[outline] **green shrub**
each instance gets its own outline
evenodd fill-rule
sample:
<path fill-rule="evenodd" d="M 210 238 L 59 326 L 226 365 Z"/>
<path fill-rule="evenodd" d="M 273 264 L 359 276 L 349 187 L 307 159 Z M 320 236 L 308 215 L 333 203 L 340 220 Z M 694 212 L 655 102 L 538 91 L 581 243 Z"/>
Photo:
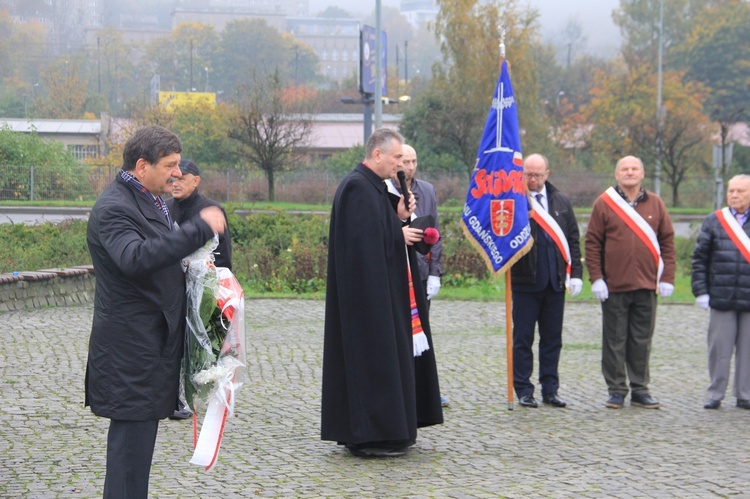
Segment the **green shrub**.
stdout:
<path fill-rule="evenodd" d="M 328 216 L 282 212 L 255 213 L 244 217 L 239 216 L 228 207 L 229 224 L 233 241 L 233 271 L 249 294 L 297 294 L 320 295 L 325 291 L 327 264 Z M 0 273 L 91 264 L 86 244 L 86 222 L 69 220 L 58 224 L 46 224 L 38 226 L 12 225 L 0 225 Z M 447 291 L 452 288 L 472 289 L 480 294 L 495 295 L 502 292 L 502 283 L 491 279 L 483 259 L 465 237 L 460 226 L 460 212 L 442 212 L 441 217 L 441 229 L 444 247 L 443 264 L 443 284 Z M 677 237 L 675 241 L 679 276 L 685 276 L 689 279 L 695 236 L 688 238 Z"/>
<path fill-rule="evenodd" d="M 47 223 L 36 226 L 28 226 L 21 224 L 8 224 L 0 225 L 0 273 L 6 273 L 16 271 L 26 271 L 91 264 L 86 242 L 86 221 L 80 220 L 67 220 L 57 224 Z"/>
<path fill-rule="evenodd" d="M 244 285 L 253 291 L 259 292 L 288 293 L 316 293 L 325 290 L 325 282 L 327 258 L 328 216 L 302 214 L 296 215 L 280 212 L 273 213 L 255 213 L 243 218 L 233 214 L 228 217 L 233 240 L 233 270 Z"/>
<path fill-rule="evenodd" d="M 444 285 L 458 287 L 475 285 L 481 281 L 488 279 L 490 275 L 485 262 L 477 251 L 465 236 L 460 225 L 461 214 L 457 212 L 453 213 L 441 213 L 440 229 L 443 245 L 443 256 L 442 260 L 443 272 L 443 277 L 442 281 Z"/>

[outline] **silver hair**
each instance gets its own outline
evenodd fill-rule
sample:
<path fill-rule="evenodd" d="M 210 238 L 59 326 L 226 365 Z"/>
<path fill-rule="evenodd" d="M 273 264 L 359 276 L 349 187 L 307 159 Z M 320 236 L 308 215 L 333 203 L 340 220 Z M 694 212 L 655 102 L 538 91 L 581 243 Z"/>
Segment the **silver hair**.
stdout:
<path fill-rule="evenodd" d="M 405 140 L 401 134 L 394 130 L 386 128 L 380 128 L 373 132 L 368 139 L 366 146 L 366 159 L 371 159 L 375 150 L 378 149 L 386 153 L 390 148 L 394 141 L 403 144 Z"/>

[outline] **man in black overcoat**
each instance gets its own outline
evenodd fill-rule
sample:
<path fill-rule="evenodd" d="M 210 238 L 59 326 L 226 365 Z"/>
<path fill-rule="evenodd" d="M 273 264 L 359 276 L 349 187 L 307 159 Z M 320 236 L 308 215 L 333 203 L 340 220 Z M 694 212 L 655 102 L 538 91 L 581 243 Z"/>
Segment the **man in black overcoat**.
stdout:
<path fill-rule="evenodd" d="M 394 208 L 384 180 L 394 176 L 401 162 L 403 138 L 392 130 L 378 129 L 369 137 L 366 147 L 366 158 L 341 183 L 334 198 L 330 222 L 323 371 L 321 438 L 345 445 L 353 455 L 361 457 L 402 455 L 416 441 L 417 427 L 442 421 L 419 422 L 417 405 L 406 246 L 422 240 L 422 230 L 403 226 L 403 221 L 408 220 L 415 207 L 414 197 L 410 196 L 407 209 L 402 196 Z M 437 393 L 436 408 L 441 410 Z"/>
<path fill-rule="evenodd" d="M 219 203 L 199 192 L 199 186 L 201 182 L 200 171 L 196 163 L 188 159 L 180 160 L 179 166 L 182 176 L 173 182 L 171 192 L 173 198 L 167 199 L 167 206 L 174 221 L 180 225 L 185 221 L 193 218 L 204 208 L 208 206 L 217 206 L 226 214 Z M 231 237 L 228 224 L 224 232 L 219 235 L 219 244 L 214 253 L 216 266 L 232 269 L 232 252 Z"/>
<path fill-rule="evenodd" d="M 111 419 L 107 442 L 107 466 L 104 487 L 104 498 L 146 498 L 151 464 L 159 420 L 170 416 L 176 409 L 181 360 L 184 344 L 186 307 L 185 280 L 180 261 L 225 229 L 225 217 L 217 207 L 206 208 L 195 218 L 177 227 L 173 225 L 161 195 L 168 191 L 171 179 L 181 177 L 179 167 L 181 144 L 179 138 L 167 129 L 151 125 L 137 130 L 124 147 L 122 168 L 97 200 L 91 212 L 87 229 L 87 241 L 96 275 L 93 320 L 85 382 L 85 403 L 95 415 Z"/>

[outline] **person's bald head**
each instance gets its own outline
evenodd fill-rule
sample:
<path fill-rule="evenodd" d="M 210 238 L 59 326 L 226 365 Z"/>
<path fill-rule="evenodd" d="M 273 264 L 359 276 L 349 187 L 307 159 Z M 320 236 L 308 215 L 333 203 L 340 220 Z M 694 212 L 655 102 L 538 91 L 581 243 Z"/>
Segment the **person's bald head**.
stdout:
<path fill-rule="evenodd" d="M 532 192 L 541 192 L 549 175 L 548 161 L 546 157 L 540 154 L 535 153 L 526 157 L 523 162 L 524 176 L 527 188 Z"/>
<path fill-rule="evenodd" d="M 417 155 L 415 150 L 411 145 L 403 144 L 403 158 L 402 160 L 403 168 L 408 186 L 411 186 L 414 177 L 416 172 L 417 166 Z"/>

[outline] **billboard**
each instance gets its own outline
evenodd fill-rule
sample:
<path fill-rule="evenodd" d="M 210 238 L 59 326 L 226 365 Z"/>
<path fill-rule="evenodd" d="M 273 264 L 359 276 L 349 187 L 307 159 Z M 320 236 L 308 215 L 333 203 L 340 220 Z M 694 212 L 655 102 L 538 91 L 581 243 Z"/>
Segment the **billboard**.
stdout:
<path fill-rule="evenodd" d="M 211 92 L 188 92 L 166 91 L 159 91 L 158 95 L 159 105 L 169 109 L 179 106 L 184 106 L 207 105 L 214 107 L 216 103 L 216 94 Z"/>
<path fill-rule="evenodd" d="M 370 26 L 364 25 L 360 33 L 360 76 L 359 89 L 361 93 L 375 94 L 376 56 L 376 29 Z M 387 36 L 385 32 L 381 30 L 381 69 L 382 73 L 381 86 L 381 95 L 387 95 Z"/>

